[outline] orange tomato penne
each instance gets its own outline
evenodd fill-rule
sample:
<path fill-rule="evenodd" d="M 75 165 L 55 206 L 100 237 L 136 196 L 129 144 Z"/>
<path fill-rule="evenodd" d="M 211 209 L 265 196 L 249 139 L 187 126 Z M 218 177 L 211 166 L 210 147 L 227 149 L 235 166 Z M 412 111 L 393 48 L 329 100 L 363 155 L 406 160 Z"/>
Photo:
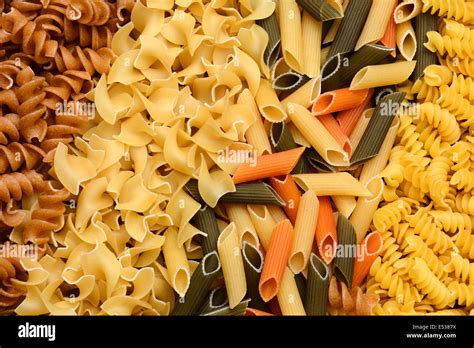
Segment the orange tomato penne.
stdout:
<path fill-rule="evenodd" d="M 370 88 L 365 99 L 361 104 L 352 109 L 342 111 L 337 114 L 336 118 L 342 131 L 349 137 L 356 126 L 358 121 L 364 112 L 369 106 L 370 102 L 371 102 L 374 90 Z"/>
<path fill-rule="evenodd" d="M 377 230 L 367 235 L 361 244 L 356 257 L 354 264 L 352 283 L 352 288 L 358 287 L 362 282 L 365 278 L 369 272 L 370 268 L 382 249 L 383 247 L 383 239 L 381 235 Z"/>
<path fill-rule="evenodd" d="M 269 182 L 272 187 L 280 196 L 285 202 L 285 206 L 283 207 L 287 216 L 293 224 L 295 223 L 299 204 L 301 199 L 301 193 L 298 188 L 291 175 L 286 175 L 283 179 L 276 177 L 270 178 Z"/>
<path fill-rule="evenodd" d="M 281 176 L 289 174 L 294 168 L 305 149 L 303 146 L 298 148 L 273 154 L 260 156 L 255 159 L 255 163 L 242 163 L 233 175 L 233 180 L 236 185 L 237 184 L 277 176 Z"/>
<path fill-rule="evenodd" d="M 384 36 L 380 41 L 380 43 L 384 46 L 388 48 L 392 48 L 393 50 L 391 54 L 394 57 L 396 57 L 396 33 L 397 25 L 395 21 L 394 17 L 395 16 L 391 15 Z"/>
<path fill-rule="evenodd" d="M 312 110 L 313 115 L 317 116 L 324 115 L 354 108 L 362 103 L 367 97 L 369 90 L 370 89 L 352 90 L 348 88 L 342 88 L 344 89 L 335 90 L 324 93 L 319 96 L 316 100 L 313 105 Z"/>
<path fill-rule="evenodd" d="M 337 234 L 336 225 L 330 200 L 328 196 L 319 196 L 319 212 L 315 236 L 318 252 L 321 257 L 326 264 L 330 264 L 334 257 L 336 252 L 337 240 Z"/>
<path fill-rule="evenodd" d="M 257 309 L 251 308 L 247 308 L 245 312 L 245 316 L 275 316 L 275 314 L 262 311 Z"/>
<path fill-rule="evenodd" d="M 293 237 L 293 227 L 288 219 L 286 219 L 277 224 L 273 229 L 269 247 L 266 254 L 263 268 L 259 284 L 259 292 L 263 300 L 267 302 L 277 295 L 281 281 L 287 265 Z"/>
<path fill-rule="evenodd" d="M 324 126 L 334 138 L 342 147 L 343 149 L 348 155 L 350 157 L 352 153 L 352 147 L 350 141 L 348 137 L 342 130 L 339 124 L 332 114 L 324 115 L 318 117 L 318 118 Z"/>

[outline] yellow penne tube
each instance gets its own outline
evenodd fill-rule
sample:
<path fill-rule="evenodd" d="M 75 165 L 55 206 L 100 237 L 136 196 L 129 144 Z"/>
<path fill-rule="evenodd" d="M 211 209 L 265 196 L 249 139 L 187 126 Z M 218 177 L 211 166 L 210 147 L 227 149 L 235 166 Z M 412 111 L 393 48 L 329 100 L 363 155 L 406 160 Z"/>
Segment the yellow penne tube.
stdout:
<path fill-rule="evenodd" d="M 283 277 L 281 281 L 277 297 L 280 308 L 283 315 L 300 315 L 304 316 L 306 314 L 299 292 L 295 281 L 293 272 L 287 267 L 286 268 Z"/>
<path fill-rule="evenodd" d="M 347 218 L 352 214 L 356 206 L 356 201 L 355 197 L 351 196 L 333 196 L 332 199 L 338 211 Z"/>
<path fill-rule="evenodd" d="M 304 106 L 305 108 L 309 108 L 319 96 L 321 92 L 321 77 L 319 76 L 312 79 L 305 84 L 297 90 L 284 99 L 282 100 L 281 104 L 287 109 L 289 104 L 298 104 Z"/>
<path fill-rule="evenodd" d="M 308 190 L 305 194 L 303 194 L 299 204 L 294 229 L 294 236 L 288 263 L 289 268 L 296 274 L 300 273 L 307 265 L 311 251 L 312 246 L 314 239 L 317 222 L 319 209 L 319 202 L 317 196 L 312 190 Z"/>
<path fill-rule="evenodd" d="M 319 196 L 359 196 L 366 197 L 371 195 L 371 192 L 366 188 L 356 179 L 350 174 L 346 172 L 339 172 L 337 173 L 305 174 L 301 174 L 293 175 L 295 182 L 306 191 L 308 190 L 312 190 Z"/>
<path fill-rule="evenodd" d="M 362 115 L 359 119 L 354 129 L 351 133 L 349 140 L 352 146 L 352 148 L 356 149 L 369 123 L 375 109 L 374 108 L 370 108 L 370 109 L 365 110 Z"/>
<path fill-rule="evenodd" d="M 400 122 L 399 118 L 396 117 L 386 136 L 378 155 L 368 161 L 364 164 L 360 175 L 359 180 L 363 185 L 367 186 L 373 178 L 375 178 L 385 167 L 389 159 L 391 150 L 395 141 Z"/>
<path fill-rule="evenodd" d="M 176 227 L 170 227 L 164 232 L 165 241 L 163 247 L 163 254 L 167 269 L 171 285 L 176 292 L 182 297 L 184 296 L 189 286 L 191 274 L 184 246 L 185 245 L 179 246 L 178 241 L 178 233 Z"/>
<path fill-rule="evenodd" d="M 416 65 L 416 61 L 401 61 L 396 63 L 368 66 L 360 70 L 354 77 L 349 88 L 354 90 L 379 87 L 399 84 L 407 80 L 414 70 Z"/>
<path fill-rule="evenodd" d="M 258 108 L 260 112 L 264 118 L 271 122 L 282 122 L 287 118 L 287 114 L 279 100 L 277 95 L 271 84 L 268 80 L 261 80 L 259 89 L 256 96 L 256 101 Z"/>
<path fill-rule="evenodd" d="M 298 104 L 288 104 L 289 117 L 293 123 L 308 141 L 315 150 L 330 164 L 336 166 L 347 166 L 349 159 L 346 152 L 342 148 L 340 144 L 336 141 L 319 120 L 315 117 L 304 107 Z"/>
<path fill-rule="evenodd" d="M 358 50 L 365 45 L 375 43 L 381 40 L 383 37 L 389 21 L 392 14 L 393 9 L 396 4 L 397 0 L 373 0 L 371 8 L 362 31 L 360 35 L 359 39 L 356 44 L 355 50 Z"/>
<path fill-rule="evenodd" d="M 302 20 L 302 30 L 303 42 L 312 44 L 307 44 L 303 45 L 304 67 L 305 74 L 309 77 L 313 78 L 319 75 L 320 71 L 321 50 L 322 30 L 322 22 L 315 19 L 307 12 L 304 10 Z"/>
<path fill-rule="evenodd" d="M 240 246 L 245 241 L 257 247 L 259 246 L 259 241 L 257 233 L 253 225 L 252 220 L 245 204 L 227 204 L 225 207 L 229 220 L 235 224 L 237 231 L 239 235 L 239 240 Z"/>
<path fill-rule="evenodd" d="M 282 51 L 287 64 L 294 70 L 300 73 L 304 73 L 303 68 L 303 45 L 301 25 L 301 13 L 298 5 L 295 0 L 283 0 L 278 2 L 278 15 L 280 28 Z"/>
<path fill-rule="evenodd" d="M 221 233 L 218 240 L 217 247 L 220 259 L 229 301 L 229 307 L 232 308 L 239 304 L 244 297 L 247 291 L 245 273 L 241 249 L 240 247 L 239 238 L 236 229 L 235 224 L 231 223 Z"/>
<path fill-rule="evenodd" d="M 415 56 L 417 48 L 417 44 L 415 32 L 413 26 L 410 21 L 406 21 L 397 25 L 396 34 L 396 43 L 401 55 L 408 61 L 412 61 Z"/>
<path fill-rule="evenodd" d="M 393 14 L 395 21 L 397 24 L 405 22 L 417 16 L 421 13 L 423 5 L 422 0 L 405 0 L 397 5 L 395 9 Z"/>
<path fill-rule="evenodd" d="M 378 176 L 369 183 L 368 188 L 372 195 L 368 197 L 360 197 L 357 202 L 357 204 L 351 217 L 349 221 L 351 222 L 354 227 L 356 232 L 357 242 L 359 245 L 362 242 L 368 230 L 374 214 L 381 200 L 384 187 L 382 179 Z"/>
<path fill-rule="evenodd" d="M 266 206 L 262 205 L 248 205 L 247 208 L 249 212 L 250 216 L 259 238 L 264 248 L 268 249 L 273 228 L 277 224 Z"/>

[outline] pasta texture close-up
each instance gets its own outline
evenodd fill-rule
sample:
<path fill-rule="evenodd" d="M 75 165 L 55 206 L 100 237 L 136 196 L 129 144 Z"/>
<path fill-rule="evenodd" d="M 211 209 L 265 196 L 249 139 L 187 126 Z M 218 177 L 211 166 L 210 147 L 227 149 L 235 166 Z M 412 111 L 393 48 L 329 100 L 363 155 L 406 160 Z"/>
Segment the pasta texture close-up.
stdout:
<path fill-rule="evenodd" d="M 474 314 L 474 2 L 465 0 L 145 0 L 0 0 L 0 315 L 185 316 L 384 315 Z"/>

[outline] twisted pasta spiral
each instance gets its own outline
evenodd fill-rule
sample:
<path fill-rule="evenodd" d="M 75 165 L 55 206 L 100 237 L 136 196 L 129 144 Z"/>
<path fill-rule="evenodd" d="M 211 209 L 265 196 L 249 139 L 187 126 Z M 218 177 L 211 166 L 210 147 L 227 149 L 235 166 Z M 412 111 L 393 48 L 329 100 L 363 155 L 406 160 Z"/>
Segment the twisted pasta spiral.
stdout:
<path fill-rule="evenodd" d="M 453 74 L 447 67 L 440 65 L 429 65 L 424 71 L 423 82 L 429 86 L 439 87 L 443 85 L 448 84 L 452 82 Z"/>
<path fill-rule="evenodd" d="M 42 90 L 42 87 L 45 81 L 43 77 L 36 77 L 32 69 L 28 67 L 19 73 L 16 80 L 19 86 L 16 92 L 20 104 L 17 111 L 20 117 L 20 132 L 27 142 L 31 143 L 35 139 L 42 141 L 46 134 L 46 130 L 47 126 L 46 122 L 43 118 L 48 110 L 46 108 L 42 103 L 46 95 Z"/>
<path fill-rule="evenodd" d="M 470 101 L 474 101 L 474 81 L 469 77 L 465 77 L 464 75 L 460 74 L 458 75 L 454 75 L 453 78 L 452 82 L 450 86 L 453 90 L 459 93 Z"/>
<path fill-rule="evenodd" d="M 474 60 L 472 60 L 468 58 L 464 59 L 460 59 L 457 57 L 450 58 L 448 57 L 444 59 L 440 59 L 450 70 L 457 74 L 459 74 L 466 75 L 470 77 L 474 77 Z"/>
<path fill-rule="evenodd" d="M 5 43 L 10 41 L 14 44 L 23 46 L 22 47 L 23 54 L 31 57 L 39 64 L 45 64 L 53 58 L 58 48 L 58 43 L 56 40 L 52 40 L 50 34 L 45 30 L 39 28 L 35 22 L 31 21 L 15 8 L 13 7 L 9 13 L 2 13 L 0 17 L 0 28 L 2 29 L 3 33 L 0 43 Z"/>
<path fill-rule="evenodd" d="M 401 183 L 399 188 L 404 195 L 409 198 L 417 201 L 425 203 L 426 199 L 425 192 L 421 189 L 417 187 L 412 183 L 408 181 L 405 181 Z"/>
<path fill-rule="evenodd" d="M 35 171 L 30 170 L 21 173 L 17 172 L 0 176 L 0 201 L 7 203 L 12 199 L 18 201 L 24 196 L 31 196 L 36 192 L 41 191 L 44 187 L 45 183 L 41 175 Z"/>
<path fill-rule="evenodd" d="M 441 32 L 444 35 L 446 35 L 452 38 L 458 38 L 463 39 L 468 41 L 474 38 L 474 30 L 467 26 L 463 24 L 453 20 L 448 19 L 444 19 L 442 23 Z"/>
<path fill-rule="evenodd" d="M 388 300 L 383 304 L 377 304 L 374 308 L 374 314 L 379 315 L 416 315 L 419 313 L 415 309 L 414 305 L 415 303 L 414 301 L 406 302 L 408 303 L 401 304 L 396 301 L 392 300 Z"/>
<path fill-rule="evenodd" d="M 452 252 L 450 258 L 449 262 L 445 266 L 445 270 L 450 273 L 453 272 L 455 279 L 461 280 L 461 281 L 470 285 L 474 285 L 474 264 L 467 259 L 456 253 Z"/>
<path fill-rule="evenodd" d="M 408 215 L 411 214 L 412 209 L 410 205 L 418 203 L 408 198 L 401 198 L 396 201 L 389 203 L 384 206 L 380 208 L 374 213 L 373 220 L 374 225 L 379 232 L 384 232 L 393 226 L 397 224 Z"/>
<path fill-rule="evenodd" d="M 455 185 L 456 186 L 458 190 L 463 190 L 461 189 L 468 191 L 472 190 L 474 187 L 474 172 L 472 172 L 468 169 L 460 169 L 460 170 L 454 173 L 450 181 L 451 185 Z"/>
<path fill-rule="evenodd" d="M 422 77 L 416 81 L 415 82 L 412 87 L 411 92 L 411 93 L 416 94 L 416 99 L 425 101 L 423 100 L 433 101 L 438 99 L 439 97 L 439 89 L 433 86 L 428 85 L 423 77 Z"/>
<path fill-rule="evenodd" d="M 385 232 L 381 233 L 383 241 L 383 246 L 380 252 L 380 256 L 382 257 L 382 261 L 386 264 L 391 265 L 401 258 L 403 254 L 399 251 L 399 246 L 396 240 L 393 235 L 389 230 Z"/>
<path fill-rule="evenodd" d="M 448 150 L 450 146 L 449 143 L 445 142 L 439 134 L 437 129 L 435 127 L 431 126 L 426 122 L 420 122 L 417 126 L 417 131 L 420 135 L 419 139 L 424 145 L 424 149 L 429 152 L 430 156 L 433 158 L 440 156 L 443 153 Z"/>
<path fill-rule="evenodd" d="M 70 194 L 66 189 L 55 190 L 50 182 L 37 199 L 39 207 L 32 212 L 31 219 L 26 225 L 23 231 L 23 243 L 31 242 L 38 244 L 46 243 L 50 238 L 50 233 L 61 229 L 64 223 L 64 213 L 66 208 L 63 202 L 69 198 Z"/>
<path fill-rule="evenodd" d="M 414 228 L 416 234 L 420 236 L 426 243 L 429 246 L 438 254 L 442 254 L 448 249 L 453 247 L 453 243 L 449 237 L 449 236 L 444 233 L 437 224 L 435 224 L 432 217 L 423 209 L 419 209 L 414 215 L 410 215 L 405 218 L 409 223 L 410 227 Z"/>
<path fill-rule="evenodd" d="M 474 236 L 472 235 L 470 230 L 466 229 L 463 230 L 458 232 L 453 238 L 455 242 L 455 246 L 459 249 L 461 255 L 468 258 L 473 259 L 474 257 Z"/>
<path fill-rule="evenodd" d="M 461 59 L 470 58 L 474 58 L 474 49 L 473 44 L 468 40 L 457 38 L 452 38 L 448 36 L 443 36 L 439 33 L 435 31 L 431 31 L 426 34 L 428 38 L 428 42 L 423 45 L 432 52 L 437 52 L 443 56 L 447 53 L 451 58 L 456 56 Z"/>
<path fill-rule="evenodd" d="M 438 12 L 438 16 L 445 16 L 450 19 L 455 19 L 456 21 L 460 21 L 467 24 L 474 23 L 474 4 L 470 2 L 466 2 L 463 0 L 423 0 L 423 6 L 422 11 L 425 12 L 431 10 L 431 14 Z"/>
<path fill-rule="evenodd" d="M 31 144 L 22 144 L 15 142 L 5 145 L 0 145 L 0 174 L 3 174 L 9 171 L 15 171 L 19 169 L 24 164 L 26 169 L 34 169 L 38 165 L 45 154 L 43 150 L 35 145 Z"/>
<path fill-rule="evenodd" d="M 370 270 L 370 275 L 372 276 L 382 289 L 386 289 L 389 297 L 394 297 L 399 303 L 403 303 L 405 304 L 412 301 L 419 302 L 422 297 L 418 290 L 402 279 L 398 272 L 394 268 L 386 263 L 382 263 L 381 259 L 379 256 L 374 262 Z"/>
<path fill-rule="evenodd" d="M 443 155 L 434 158 L 431 162 L 427 169 L 427 181 L 431 198 L 438 207 L 449 208 L 445 200 L 449 193 L 450 188 L 448 176 L 453 163 L 447 156 Z"/>
<path fill-rule="evenodd" d="M 450 167 L 452 171 L 457 171 L 461 169 L 467 169 L 471 168 L 471 158 L 473 151 L 472 145 L 464 141 L 459 141 L 450 148 L 449 152 L 450 154 L 450 158 L 454 164 Z"/>
<path fill-rule="evenodd" d="M 474 285 L 467 285 L 463 283 L 460 283 L 456 281 L 452 281 L 448 286 L 449 291 L 451 291 L 451 295 L 450 299 L 452 303 L 456 301 L 458 305 L 470 307 L 474 302 Z"/>
<path fill-rule="evenodd" d="M 405 258 L 398 262 L 399 267 L 402 263 L 402 261 L 407 263 L 403 267 L 411 268 L 414 264 L 414 258 L 418 257 L 424 260 L 430 269 L 438 278 L 442 280 L 446 276 L 443 265 L 436 255 L 428 246 L 419 236 L 414 235 L 407 237 L 407 246 L 403 251 L 411 257 L 409 258 Z"/>
<path fill-rule="evenodd" d="M 456 119 L 448 110 L 442 109 L 439 105 L 431 103 L 424 103 L 419 107 L 420 111 L 420 117 L 421 121 L 425 121 L 429 124 L 435 127 L 443 140 L 449 143 L 453 143 L 460 139 L 461 132 L 459 126 Z"/>
<path fill-rule="evenodd" d="M 404 177 L 408 182 L 412 183 L 414 187 L 421 190 L 421 197 L 425 196 L 423 193 L 429 191 L 427 174 L 426 167 L 429 163 L 429 159 L 425 157 L 420 157 L 409 154 L 408 156 L 403 158 L 401 162 L 404 168 Z M 419 196 L 419 194 L 415 194 L 415 196 Z"/>
<path fill-rule="evenodd" d="M 474 196 L 470 193 L 465 193 L 463 194 L 457 194 L 454 199 L 450 200 L 447 201 L 451 208 L 456 211 L 462 213 L 471 214 L 469 215 L 474 215 Z"/>
<path fill-rule="evenodd" d="M 407 238 L 411 236 L 415 235 L 415 233 L 414 229 L 409 227 L 409 224 L 404 222 L 393 226 L 393 235 L 402 250 L 406 248 L 407 246 Z"/>
<path fill-rule="evenodd" d="M 69 20 L 73 21 L 77 21 L 82 24 L 93 26 L 97 26 L 105 24 L 109 18 L 111 13 L 111 9 L 106 1 L 102 0 L 69 0 L 66 11 L 66 16 Z"/>
<path fill-rule="evenodd" d="M 474 226 L 474 217 L 467 214 L 448 211 L 433 210 L 428 213 L 434 217 L 435 221 L 441 225 L 443 229 L 447 232 L 453 233 L 466 229 L 473 230 Z"/>
<path fill-rule="evenodd" d="M 409 275 L 415 285 L 428 300 L 437 308 L 445 308 L 450 302 L 450 292 L 446 286 L 433 274 L 423 259 L 419 258 L 415 258 L 413 266 L 409 270 Z"/>
<path fill-rule="evenodd" d="M 469 128 L 474 122 L 474 106 L 470 104 L 469 100 L 465 99 L 461 94 L 457 93 L 454 89 L 447 86 L 448 85 L 444 85 L 439 88 L 440 93 L 440 97 L 435 102 L 450 112 L 455 116 L 457 120 L 462 121 L 461 126 L 464 128 Z"/>
<path fill-rule="evenodd" d="M 396 135 L 400 138 L 399 143 L 404 146 L 405 150 L 410 153 L 422 156 L 427 152 L 423 150 L 424 144 L 418 140 L 420 135 L 416 130 L 418 128 L 414 125 L 412 117 L 404 115 L 400 117 L 400 125 Z"/>

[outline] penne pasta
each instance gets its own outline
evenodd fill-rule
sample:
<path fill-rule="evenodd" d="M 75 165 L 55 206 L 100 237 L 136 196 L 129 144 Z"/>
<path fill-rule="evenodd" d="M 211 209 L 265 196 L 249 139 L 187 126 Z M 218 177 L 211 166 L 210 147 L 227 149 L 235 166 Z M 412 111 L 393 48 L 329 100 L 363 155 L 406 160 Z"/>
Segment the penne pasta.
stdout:
<path fill-rule="evenodd" d="M 338 123 L 331 113 L 327 115 L 323 115 L 318 117 L 318 118 L 324 126 L 343 149 L 348 155 L 350 158 L 352 151 L 352 147 L 348 137 L 342 130 Z"/>
<path fill-rule="evenodd" d="M 265 261 L 259 284 L 259 292 L 263 300 L 267 302 L 277 295 L 282 278 L 287 264 L 294 233 L 290 220 L 286 219 L 276 225 L 273 229 L 270 241 L 265 258 Z"/>
<path fill-rule="evenodd" d="M 282 315 L 290 315 L 294 316 L 299 315 L 306 315 L 306 314 L 295 280 L 295 276 L 288 267 L 286 267 L 281 282 L 277 296 Z"/>
<path fill-rule="evenodd" d="M 379 41 L 383 38 L 388 24 L 393 13 L 393 10 L 397 3 L 397 0 L 372 0 L 372 4 L 364 26 L 355 47 L 356 51 L 365 45 L 375 43 Z"/>
<path fill-rule="evenodd" d="M 275 176 L 286 175 L 290 173 L 296 165 L 298 161 L 305 149 L 306 148 L 301 147 L 295 149 L 268 155 L 261 156 L 256 158 L 254 163 L 242 163 L 234 174 L 233 177 L 233 182 L 236 184 L 248 182 Z"/>
<path fill-rule="evenodd" d="M 289 256 L 288 267 L 296 274 L 300 273 L 306 266 L 308 262 L 314 238 L 318 218 L 319 206 L 319 202 L 316 195 L 313 191 L 309 190 L 302 196 L 299 206 L 295 224 L 294 225 L 294 237 Z"/>
<path fill-rule="evenodd" d="M 369 106 L 371 102 L 374 93 L 374 89 L 369 89 L 365 99 L 359 105 L 354 108 L 342 111 L 337 114 L 336 119 L 339 124 L 342 131 L 349 137 L 356 126 L 359 120 L 365 111 Z"/>
<path fill-rule="evenodd" d="M 325 0 L 296 0 L 298 4 L 316 20 L 319 21 L 326 21 L 341 17 L 341 12 L 342 8 L 341 4 L 334 1 L 332 1 L 332 4 Z"/>
<path fill-rule="evenodd" d="M 287 118 L 287 114 L 279 100 L 277 95 L 270 82 L 266 80 L 261 80 L 260 86 L 256 95 L 255 100 L 257 104 L 259 110 L 262 116 L 267 120 L 271 122 L 282 122 Z"/>
<path fill-rule="evenodd" d="M 163 245 L 163 254 L 166 265 L 171 287 L 182 297 L 184 297 L 190 284 L 190 279 L 191 275 L 184 245 L 179 246 L 178 241 L 178 233 L 176 227 L 170 227 L 164 232 L 165 241 Z"/>
<path fill-rule="evenodd" d="M 423 4 L 421 0 L 404 0 L 396 6 L 393 14 L 394 22 L 398 24 L 409 21 L 413 18 L 419 15 L 422 11 Z"/>
<path fill-rule="evenodd" d="M 375 111 L 375 108 L 371 108 L 364 111 L 358 121 L 349 138 L 349 140 L 351 143 L 353 148 L 357 148 L 360 142 Z"/>
<path fill-rule="evenodd" d="M 273 218 L 276 224 L 288 218 L 284 212 L 280 207 L 276 206 L 269 206 L 268 209 Z"/>
<path fill-rule="evenodd" d="M 361 243 L 367 232 L 372 221 L 373 216 L 382 198 L 384 186 L 382 179 L 378 176 L 376 176 L 368 183 L 367 187 L 371 193 L 371 196 L 367 197 L 360 197 L 357 202 L 357 204 L 352 215 L 351 214 L 350 221 L 356 230 L 357 243 Z"/>
<path fill-rule="evenodd" d="M 293 178 L 298 185 L 305 191 L 312 190 L 319 196 L 335 196 L 339 195 L 344 196 L 356 196 L 367 197 L 371 195 L 370 191 L 362 184 L 350 174 L 346 172 L 340 172 L 336 173 L 303 174 L 293 175 Z"/>
<path fill-rule="evenodd" d="M 269 246 L 273 228 L 276 224 L 274 220 L 267 207 L 263 205 L 248 205 L 247 208 L 259 238 L 262 247 L 267 251 Z"/>
<path fill-rule="evenodd" d="M 392 15 L 386 27 L 385 33 L 380 42 L 383 46 L 392 49 L 391 55 L 392 57 L 396 57 L 396 51 L 397 43 L 396 45 L 397 28 L 397 24 L 394 19 Z"/>
<path fill-rule="evenodd" d="M 316 246 L 320 256 L 326 264 L 330 264 L 336 255 L 337 239 L 336 223 L 334 219 L 333 211 L 329 197 L 325 196 L 319 196 L 319 210 L 317 223 L 315 236 Z"/>
<path fill-rule="evenodd" d="M 356 207 L 356 198 L 353 196 L 348 196 L 339 195 L 335 196 L 332 196 L 332 200 L 335 206 L 340 213 L 347 218 L 349 218 L 353 212 Z"/>
<path fill-rule="evenodd" d="M 288 217 L 293 224 L 296 222 L 297 213 L 301 197 L 301 194 L 293 179 L 291 175 L 286 175 L 285 177 L 281 178 L 276 177 L 270 178 L 269 182 L 270 184 L 280 196 L 284 200 L 285 204 L 284 209 Z"/>
<path fill-rule="evenodd" d="M 247 291 L 246 279 L 245 274 L 243 260 L 238 236 L 235 225 L 236 224 L 230 223 L 220 235 L 218 240 L 217 247 L 222 266 L 222 270 L 229 300 L 229 307 L 232 309 L 240 303 L 244 297 Z"/>
<path fill-rule="evenodd" d="M 321 88 L 321 80 L 320 76 L 312 79 L 305 84 L 297 90 L 281 101 L 281 104 L 287 109 L 290 104 L 298 104 L 308 108 L 313 104 L 316 99 L 320 94 Z"/>
<path fill-rule="evenodd" d="M 318 76 L 320 72 L 321 58 L 322 25 L 322 22 L 314 18 L 305 10 L 302 17 L 302 35 L 304 43 L 312 43 L 303 45 L 303 53 L 304 71 L 305 75 L 311 78 L 314 78 Z"/>
<path fill-rule="evenodd" d="M 285 0 L 283 1 L 278 1 L 278 7 L 277 5 L 281 39 L 281 43 L 283 55 L 288 65 L 294 70 L 299 73 L 304 73 L 303 68 L 303 48 L 301 20 L 301 13 L 298 5 L 295 0 Z"/>
<path fill-rule="evenodd" d="M 329 279 L 330 276 L 328 267 L 316 254 L 312 253 L 309 260 L 308 273 L 308 277 L 305 302 L 305 308 L 307 315 L 326 315 L 326 306 L 328 301 Z"/>
<path fill-rule="evenodd" d="M 190 281 L 190 285 L 184 297 L 183 301 L 178 301 L 173 311 L 173 315 L 191 315 L 196 314 L 203 304 L 204 301 L 212 283 L 220 273 L 221 266 L 217 252 L 214 251 L 206 255 L 205 255 L 201 262 L 192 274 Z"/>
<path fill-rule="evenodd" d="M 346 110 L 352 109 L 361 104 L 365 101 L 370 90 L 365 89 L 354 91 L 345 88 L 324 93 L 319 96 L 316 100 L 314 104 L 312 109 L 312 113 L 316 116 L 325 115 L 341 111 Z"/>
<path fill-rule="evenodd" d="M 396 38 L 397 46 L 399 50 L 401 55 L 408 61 L 412 61 L 414 59 L 417 49 L 417 45 L 415 32 L 412 25 L 410 21 L 406 21 L 397 25 L 396 34 Z"/>
<path fill-rule="evenodd" d="M 266 308 L 265 303 L 261 297 L 259 291 L 259 283 L 261 275 L 263 269 L 264 259 L 262 252 L 258 250 L 255 246 L 245 242 L 242 246 L 242 252 L 243 256 L 247 287 L 247 296 L 250 297 L 250 305 L 255 308 L 265 310 Z"/>
<path fill-rule="evenodd" d="M 247 105 L 250 109 L 256 120 L 247 130 L 245 137 L 248 143 L 248 144 L 252 145 L 258 156 L 264 155 L 273 153 L 270 145 L 267 134 L 266 134 L 262 119 L 260 116 L 258 108 L 254 99 L 248 89 L 245 89 L 241 94 L 238 101 L 239 103 Z"/>
<path fill-rule="evenodd" d="M 252 220 L 248 212 L 247 208 L 245 204 L 226 204 L 225 207 L 229 221 L 235 224 L 239 237 L 239 242 L 241 246 L 245 242 L 249 243 L 257 247 L 259 246 L 259 241 L 257 233 L 253 225 Z"/>
<path fill-rule="evenodd" d="M 376 156 L 365 163 L 363 167 L 360 175 L 359 180 L 362 184 L 367 186 L 370 182 L 380 174 L 385 167 L 387 163 L 390 156 L 390 153 L 395 141 L 400 124 L 399 118 L 398 117 L 394 119 L 392 124 L 383 142 L 379 152 Z"/>
<path fill-rule="evenodd" d="M 407 80 L 414 70 L 416 65 L 416 61 L 403 61 L 395 63 L 368 66 L 360 70 L 354 77 L 349 88 L 352 90 L 357 90 L 399 84 Z"/>
<path fill-rule="evenodd" d="M 374 231 L 366 236 L 361 244 L 359 249 L 360 251 L 356 258 L 354 265 L 353 275 L 352 282 L 352 288 L 359 287 L 364 279 L 369 273 L 370 268 L 379 254 L 383 248 L 383 239 L 381 235 L 378 231 Z"/>
<path fill-rule="evenodd" d="M 342 148 L 321 123 L 317 118 L 313 117 L 309 111 L 300 105 L 295 104 L 291 104 L 288 106 L 290 119 L 311 145 L 329 164 L 337 166 L 344 166 L 348 164 L 348 157 Z"/>
<path fill-rule="evenodd" d="M 356 234 L 354 228 L 348 219 L 338 213 L 337 222 L 337 233 L 338 247 L 341 252 L 338 251 L 334 260 L 333 266 L 334 274 L 338 279 L 346 284 L 350 288 L 352 284 L 352 278 L 353 274 L 354 262 L 356 255 Z"/>

